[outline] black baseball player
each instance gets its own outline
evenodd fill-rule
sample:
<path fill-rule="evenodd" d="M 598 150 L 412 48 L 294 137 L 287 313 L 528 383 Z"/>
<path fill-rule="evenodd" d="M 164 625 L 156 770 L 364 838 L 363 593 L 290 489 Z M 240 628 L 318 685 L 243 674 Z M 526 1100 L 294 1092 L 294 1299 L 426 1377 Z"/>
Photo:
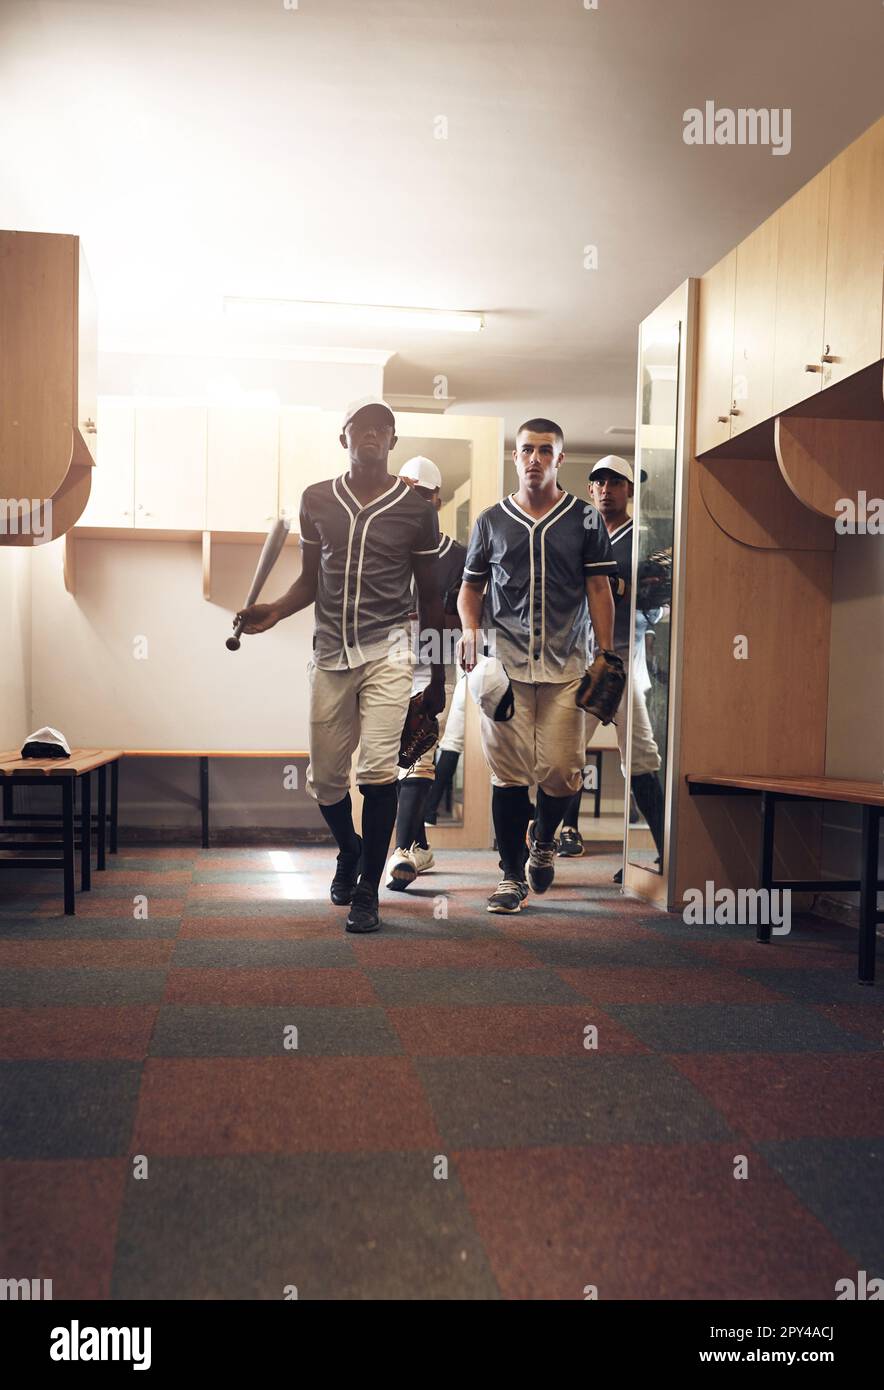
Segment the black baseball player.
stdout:
<path fill-rule="evenodd" d="M 459 602 L 463 631 L 462 663 L 469 671 L 476 663 L 479 628 L 494 631 L 496 652 L 511 679 L 514 700 L 513 719 L 500 723 L 480 713 L 483 749 L 493 777 L 492 811 L 503 877 L 488 901 L 489 912 L 518 912 L 529 890 L 544 893 L 554 880 L 556 831 L 572 795 L 581 786 L 585 741 L 585 717 L 576 700 L 586 669 L 588 610 L 605 654 L 611 650 L 614 608 L 609 577 L 617 573 L 607 533 L 594 508 L 559 488 L 556 477 L 564 455 L 562 429 L 552 420 L 540 418 L 527 421 L 518 431 L 514 456 L 520 489 L 479 515 L 470 540 Z M 529 834 L 527 883 L 525 879 L 525 840 L 531 818 L 530 787 L 537 784 L 537 809 Z"/>
<path fill-rule="evenodd" d="M 439 535 L 437 511 L 405 482 L 387 474 L 387 458 L 396 441 L 393 411 L 379 398 L 356 402 L 346 411 L 340 441 L 349 454 L 349 472 L 305 489 L 300 506 L 301 574 L 286 595 L 273 603 L 253 605 L 241 613 L 246 634 L 265 631 L 281 619 L 315 603 L 314 655 L 308 664 L 310 753 L 307 783 L 339 848 L 330 899 L 350 907 L 345 930 L 363 933 L 379 928 L 378 889 L 396 816 L 400 739 L 412 690 L 412 656 L 395 638 L 408 626 L 413 576 L 423 629 L 441 631 L 443 618 L 437 578 Z M 423 702 L 428 713 L 439 714 L 445 703 L 444 666 L 433 664 Z M 349 788 L 351 756 L 359 745 L 356 781 L 364 800 L 361 837 L 355 832 Z"/>

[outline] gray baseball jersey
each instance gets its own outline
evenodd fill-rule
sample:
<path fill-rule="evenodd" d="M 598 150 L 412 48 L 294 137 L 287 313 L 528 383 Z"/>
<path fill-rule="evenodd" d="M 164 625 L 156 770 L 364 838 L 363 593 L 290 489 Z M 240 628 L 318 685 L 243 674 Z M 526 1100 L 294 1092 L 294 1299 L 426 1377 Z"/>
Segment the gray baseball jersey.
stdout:
<path fill-rule="evenodd" d="M 408 631 L 408 616 L 412 606 L 413 556 L 435 556 L 441 543 L 436 509 L 401 479 L 392 480 L 390 488 L 366 506 L 362 506 L 343 476 L 309 486 L 302 494 L 299 523 L 301 546 L 322 546 L 315 604 L 314 663 L 322 669 L 351 669 L 384 656 L 391 648 L 392 634 Z"/>
<path fill-rule="evenodd" d="M 552 509 L 537 521 L 509 496 L 482 513 L 473 528 L 464 569 L 465 581 L 488 580 L 483 609 L 483 627 L 494 630 L 497 654 L 512 679 L 534 683 L 570 681 L 582 675 L 586 663 L 588 616 L 585 583 L 587 576 L 617 574 L 617 567 L 604 524 L 593 506 L 564 491 Z"/>

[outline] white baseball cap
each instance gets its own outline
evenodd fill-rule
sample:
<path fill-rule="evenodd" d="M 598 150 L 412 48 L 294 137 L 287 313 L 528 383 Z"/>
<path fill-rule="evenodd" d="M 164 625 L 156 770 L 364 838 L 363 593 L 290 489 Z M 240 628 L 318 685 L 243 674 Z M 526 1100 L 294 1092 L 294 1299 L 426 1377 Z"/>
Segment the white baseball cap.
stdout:
<path fill-rule="evenodd" d="M 45 726 L 29 735 L 21 749 L 21 758 L 46 758 L 70 756 L 71 750 L 63 734 L 59 731 L 49 726 Z"/>
<path fill-rule="evenodd" d="M 408 479 L 426 488 L 433 490 L 441 488 L 442 482 L 442 476 L 440 470 L 434 462 L 425 456 L 415 456 L 402 465 L 399 471 L 399 477 Z"/>
<path fill-rule="evenodd" d="M 514 716 L 514 696 L 510 680 L 502 663 L 497 658 L 480 657 L 476 665 L 467 677 L 470 693 L 482 712 L 496 722 L 506 722 Z"/>
<path fill-rule="evenodd" d="M 350 403 L 345 411 L 342 426 L 342 433 L 359 412 L 368 407 L 375 406 L 383 408 L 389 414 L 391 423 L 395 426 L 395 418 L 393 410 L 386 401 L 379 397 L 365 397 Z"/>
<path fill-rule="evenodd" d="M 625 459 L 619 456 L 609 455 L 598 460 L 591 470 L 589 476 L 590 480 L 598 473 L 605 471 L 613 473 L 623 477 L 634 484 L 634 474 L 632 465 Z M 641 469 L 640 477 L 643 482 L 647 480 L 647 473 Z"/>

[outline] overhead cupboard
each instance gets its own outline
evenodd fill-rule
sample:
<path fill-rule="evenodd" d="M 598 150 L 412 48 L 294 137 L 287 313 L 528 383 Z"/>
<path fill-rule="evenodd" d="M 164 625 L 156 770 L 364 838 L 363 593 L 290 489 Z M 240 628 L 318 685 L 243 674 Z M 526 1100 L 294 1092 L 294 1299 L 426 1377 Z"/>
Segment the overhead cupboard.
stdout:
<path fill-rule="evenodd" d="M 696 454 L 703 454 L 827 388 L 845 380 L 884 356 L 884 121 L 883 117 L 701 278 L 698 335 Z"/>

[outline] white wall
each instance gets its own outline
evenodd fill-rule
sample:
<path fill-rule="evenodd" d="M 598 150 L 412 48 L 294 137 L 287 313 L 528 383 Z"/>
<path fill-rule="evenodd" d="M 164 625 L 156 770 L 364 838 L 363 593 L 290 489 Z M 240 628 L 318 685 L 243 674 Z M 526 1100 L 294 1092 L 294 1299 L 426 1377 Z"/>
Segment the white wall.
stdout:
<path fill-rule="evenodd" d="M 830 653 L 826 775 L 884 782 L 884 537 L 859 536 L 837 536 L 835 554 Z M 860 846 L 860 808 L 829 806 L 824 813 L 823 875 L 849 877 L 858 874 Z M 858 894 L 837 894 L 846 901 L 858 902 Z"/>
<path fill-rule="evenodd" d="M 0 750 L 18 749 L 35 726 L 31 723 L 31 665 L 31 547 L 0 546 Z"/>

